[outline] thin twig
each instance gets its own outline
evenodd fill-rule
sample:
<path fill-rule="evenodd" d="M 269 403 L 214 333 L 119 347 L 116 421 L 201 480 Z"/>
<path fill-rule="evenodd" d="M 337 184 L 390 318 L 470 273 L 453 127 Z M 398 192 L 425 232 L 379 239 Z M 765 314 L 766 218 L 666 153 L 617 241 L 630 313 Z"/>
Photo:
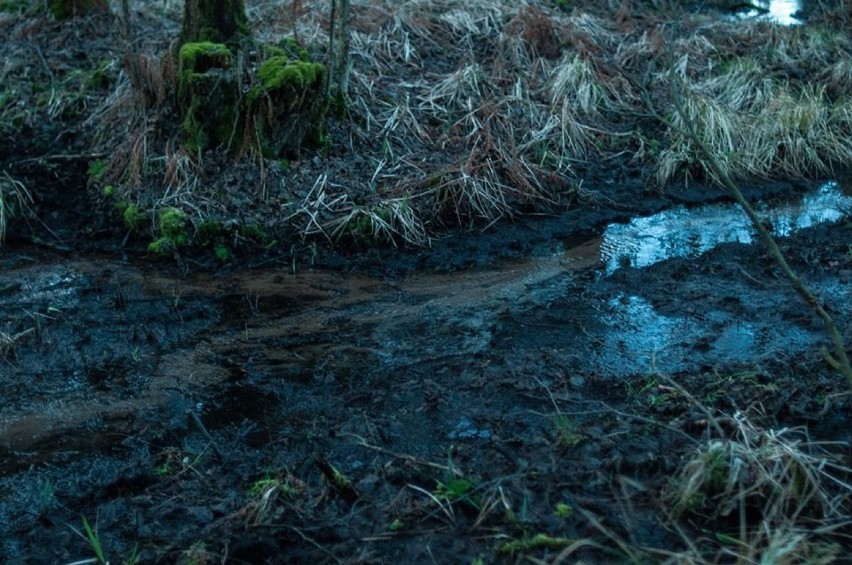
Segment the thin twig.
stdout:
<path fill-rule="evenodd" d="M 208 441 L 215 455 L 221 464 L 225 459 L 223 453 L 219 448 L 211 434 L 210 434 L 197 414 L 191 410 L 187 410 L 187 414 L 194 425 L 197 429 Z"/>

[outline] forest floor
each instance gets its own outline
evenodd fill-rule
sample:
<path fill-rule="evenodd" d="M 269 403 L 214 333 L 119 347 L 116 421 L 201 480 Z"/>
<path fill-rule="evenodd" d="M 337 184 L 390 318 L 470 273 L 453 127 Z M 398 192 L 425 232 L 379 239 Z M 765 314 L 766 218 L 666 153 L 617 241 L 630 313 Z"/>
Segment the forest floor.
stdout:
<path fill-rule="evenodd" d="M 0 227 L 6 234 L 0 262 L 0 556 L 4 563 L 512 562 L 573 563 L 841 562 L 852 552 L 851 388 L 822 356 L 827 336 L 756 239 L 671 111 L 678 88 L 686 95 L 685 113 L 773 228 L 790 263 L 815 290 L 848 339 L 852 339 L 852 198 L 848 186 L 852 147 L 852 41 L 844 30 L 851 14 L 815 6 L 802 25 L 783 26 L 763 16 L 735 17 L 705 5 L 586 2 L 412 1 L 353 2 L 353 73 L 349 111 L 327 117 L 328 143 L 287 160 L 262 158 L 250 145 L 190 154 L 181 148 L 173 87 L 179 4 L 131 5 L 132 50 L 111 13 L 56 22 L 47 15 L 0 3 L 5 65 L 0 76 Z M 257 38 L 273 42 L 294 33 L 291 4 L 246 2 Z M 298 37 L 318 60 L 323 59 L 329 19 L 323 2 L 305 2 L 295 21 Z M 163 210 L 179 211 L 190 241 L 164 254 L 150 252 Z"/>

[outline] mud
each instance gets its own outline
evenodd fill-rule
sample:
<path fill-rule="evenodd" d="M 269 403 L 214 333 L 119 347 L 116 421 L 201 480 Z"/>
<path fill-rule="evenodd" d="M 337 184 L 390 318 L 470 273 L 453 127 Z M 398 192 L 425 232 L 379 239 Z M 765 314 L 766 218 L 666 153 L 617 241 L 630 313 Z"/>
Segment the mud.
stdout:
<path fill-rule="evenodd" d="M 769 431 L 801 426 L 847 467 L 852 441 L 849 386 L 823 361 L 824 328 L 793 293 L 724 191 L 695 179 L 664 194 L 650 189 L 651 162 L 643 162 L 634 143 L 606 149 L 607 158 L 571 161 L 570 176 L 546 175 L 559 198 L 515 207 L 497 223 L 434 219 L 431 247 L 372 247 L 349 240 L 306 240 L 291 229 L 275 233 L 277 246 L 229 230 L 227 264 L 194 247 L 155 261 L 147 251 L 151 233 L 132 235 L 90 169 L 99 159 L 122 161 L 91 129 L 95 121 L 121 139 L 135 117 L 132 108 L 106 104 L 118 90 L 72 92 L 81 76 L 108 61 L 118 87 L 126 70 L 114 16 L 103 14 L 68 22 L 15 14 L 3 11 L 6 94 L 0 169 L 31 187 L 30 211 L 9 224 L 0 262 L 0 563 L 409 563 L 624 562 L 629 547 L 649 563 L 697 545 L 710 562 L 721 562 L 740 547 L 719 545 L 739 534 L 738 529 L 710 531 L 699 521 L 669 522 L 659 496 L 685 460 L 717 432 L 709 424 L 742 412 Z M 219 151 L 204 155 L 205 176 L 178 196 L 190 206 L 213 207 L 228 230 L 289 216 L 320 175 L 328 175 L 353 203 L 372 203 L 379 152 L 360 146 L 377 132 L 332 119 L 330 149 L 290 163 L 233 163 Z M 741 187 L 773 227 L 787 256 L 852 340 L 852 195 L 839 184 L 815 180 L 773 179 Z M 497 26 L 493 37 L 442 38 L 410 37 L 421 56 L 404 65 L 391 52 L 376 88 L 383 98 L 406 92 L 411 81 L 452 72 L 473 57 L 490 65 L 503 59 Z M 167 158 L 176 168 L 193 165 L 175 152 L 174 111 L 146 109 L 144 129 L 154 131 L 143 185 L 124 195 L 144 204 L 173 189 L 160 168 Z M 167 1 L 160 7 L 131 3 L 141 62 L 156 66 L 179 33 L 180 4 Z M 442 150 L 412 134 L 387 147 L 401 155 L 421 155 L 435 169 L 467 160 L 453 130 L 441 121 L 427 124 Z M 292 34 L 289 8 L 254 2 L 251 15 L 270 37 Z M 356 29 L 397 25 L 404 11 L 392 3 L 359 6 Z M 760 33 L 748 40 L 725 33 L 718 41 L 721 55 L 765 48 Z M 852 554 L 849 538 L 808 530 L 810 548 L 837 547 L 836 555 Z M 797 24 L 792 2 L 767 2 L 768 12 L 742 16 Z M 710 20 L 731 17 L 730 3 L 686 2 L 686 7 Z M 661 125 L 639 115 L 634 123 L 604 124 L 608 130 L 654 135 Z M 38 109 L 47 85 L 68 74 L 59 105 Z M 796 64 L 781 77 L 809 87 L 818 71 Z M 639 23 L 670 17 L 653 3 L 636 2 Z M 267 180 L 282 190 L 267 200 L 246 198 Z M 594 50 L 585 32 L 572 32 L 573 49 Z M 611 29 L 634 26 L 620 9 Z M 558 6 L 533 2 L 529 15 Z M 610 10 L 601 3 L 581 3 L 596 13 Z M 849 177 L 841 162 L 831 174 Z"/>
<path fill-rule="evenodd" d="M 285 266 L 227 273 L 185 272 L 159 264 L 94 255 L 76 258 L 29 248 L 8 248 L 2 255 L 2 355 L 0 442 L 4 498 L 0 506 L 4 562 L 71 562 L 92 552 L 79 534 L 81 514 L 95 524 L 109 554 L 125 558 L 137 547 L 144 562 L 175 562 L 195 551 L 243 562 L 357 559 L 376 562 L 424 560 L 429 553 L 489 558 L 506 534 L 503 511 L 483 514 L 486 503 L 528 509 L 524 529 L 573 536 L 589 534 L 583 522 L 554 523 L 551 509 L 561 500 L 615 519 L 620 505 L 607 494 L 618 476 L 659 486 L 688 445 L 689 415 L 669 415 L 673 403 L 661 402 L 654 375 L 670 375 L 724 408 L 758 400 L 782 423 L 818 420 L 826 438 L 848 442 L 848 415 L 834 399 L 844 384 L 819 361 L 825 333 L 784 282 L 731 205 L 678 208 L 608 226 L 592 237 L 575 234 L 551 241 L 538 255 L 488 259 L 486 268 L 376 275 Z M 762 208 L 793 260 L 844 327 L 852 316 L 849 198 L 833 183 L 794 202 L 770 202 Z M 475 482 L 476 505 L 435 506 L 436 486 L 460 474 Z M 251 485 L 271 476 L 293 486 L 293 493 L 260 516 Z M 324 480 L 318 456 L 352 480 L 358 498 L 347 500 Z M 640 529 L 650 516 L 640 511 L 616 522 Z M 666 534 L 643 532 L 643 543 L 675 543 Z M 642 418 L 676 422 L 662 427 L 618 415 L 638 411 Z"/>

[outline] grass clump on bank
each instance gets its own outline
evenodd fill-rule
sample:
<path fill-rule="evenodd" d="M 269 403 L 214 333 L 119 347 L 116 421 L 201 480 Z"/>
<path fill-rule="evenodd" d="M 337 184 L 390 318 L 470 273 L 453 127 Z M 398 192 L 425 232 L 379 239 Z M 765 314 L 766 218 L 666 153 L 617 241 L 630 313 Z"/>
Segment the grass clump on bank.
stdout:
<path fill-rule="evenodd" d="M 0 179 L 0 247 L 3 244 L 9 223 L 15 218 L 21 215 L 32 202 L 32 197 L 28 189 L 23 183 L 4 172 Z"/>
<path fill-rule="evenodd" d="M 753 424 L 745 414 L 737 413 L 733 417 L 717 422 L 733 429 L 730 436 L 709 440 L 690 456 L 662 494 L 671 522 L 687 522 L 713 533 L 712 537 L 691 545 L 697 553 L 681 553 L 676 557 L 712 561 L 725 555 L 734 556 L 741 562 L 790 563 L 831 563 L 844 554 L 836 536 L 852 516 L 850 501 L 852 486 L 848 481 L 852 470 L 825 450 L 825 446 L 810 441 L 804 429 L 766 430 Z"/>
<path fill-rule="evenodd" d="M 161 205 L 172 206 L 176 195 L 195 220 L 255 222 L 255 211 L 268 230 L 307 239 L 320 237 L 360 248 L 372 245 L 428 246 L 434 237 L 456 229 L 483 229 L 522 213 L 547 213 L 574 205 L 583 188 L 606 194 L 608 188 L 589 184 L 602 178 L 613 184 L 628 182 L 646 189 L 649 183 L 675 191 L 686 182 L 718 183 L 688 139 L 648 112 L 649 101 L 657 113 L 673 121 L 667 75 L 672 65 L 687 88 L 689 113 L 732 177 L 753 180 L 820 177 L 846 171 L 852 155 L 852 101 L 852 40 L 834 24 L 841 21 L 830 5 L 820 8 L 833 18 L 788 28 L 757 20 L 732 20 L 684 11 L 679 3 L 654 4 L 682 21 L 675 31 L 643 9 L 616 11 L 591 2 L 574 2 L 569 9 L 544 0 L 525 4 L 503 0 L 437 0 L 431 3 L 403 2 L 354 17 L 349 43 L 352 57 L 349 99 L 337 117 L 325 114 L 322 96 L 312 97 L 289 117 L 273 115 L 291 99 L 289 85 L 320 84 L 328 70 L 328 6 L 311 7 L 292 24 L 269 26 L 254 59 L 243 61 L 225 46 L 208 43 L 186 44 L 180 54 L 165 51 L 136 54 L 125 61 L 125 71 L 96 83 L 113 91 L 71 92 L 49 73 L 28 92 L 10 82 L 0 106 L 1 122 L 70 119 L 63 107 L 92 109 L 86 123 L 93 152 L 108 155 L 97 175 L 129 201 L 159 202 L 164 178 L 169 186 Z M 221 95 L 229 73 L 253 67 L 251 85 L 213 104 L 224 111 L 206 125 L 199 121 L 202 107 L 187 101 L 195 84 L 199 95 Z M 303 131 L 308 145 L 288 144 L 276 134 Z M 99 54 L 94 79 L 119 63 Z M 188 103 L 176 122 L 173 99 Z M 294 159 L 295 166 L 279 166 L 281 155 Z M 263 18 L 271 7 L 256 7 L 258 21 Z M 22 116 L 21 106 L 41 109 Z M 224 163 L 222 147 L 232 150 Z M 187 147 L 174 148 L 180 138 Z"/>

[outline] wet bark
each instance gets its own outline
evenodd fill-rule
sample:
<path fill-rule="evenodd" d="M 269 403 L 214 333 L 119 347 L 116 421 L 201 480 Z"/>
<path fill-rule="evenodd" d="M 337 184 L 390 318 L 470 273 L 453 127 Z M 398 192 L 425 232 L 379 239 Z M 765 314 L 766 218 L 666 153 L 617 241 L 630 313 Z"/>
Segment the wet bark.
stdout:
<path fill-rule="evenodd" d="M 180 43 L 206 42 L 223 43 L 230 45 L 235 45 L 250 37 L 249 29 L 243 0 L 185 0 L 184 13 Z"/>

